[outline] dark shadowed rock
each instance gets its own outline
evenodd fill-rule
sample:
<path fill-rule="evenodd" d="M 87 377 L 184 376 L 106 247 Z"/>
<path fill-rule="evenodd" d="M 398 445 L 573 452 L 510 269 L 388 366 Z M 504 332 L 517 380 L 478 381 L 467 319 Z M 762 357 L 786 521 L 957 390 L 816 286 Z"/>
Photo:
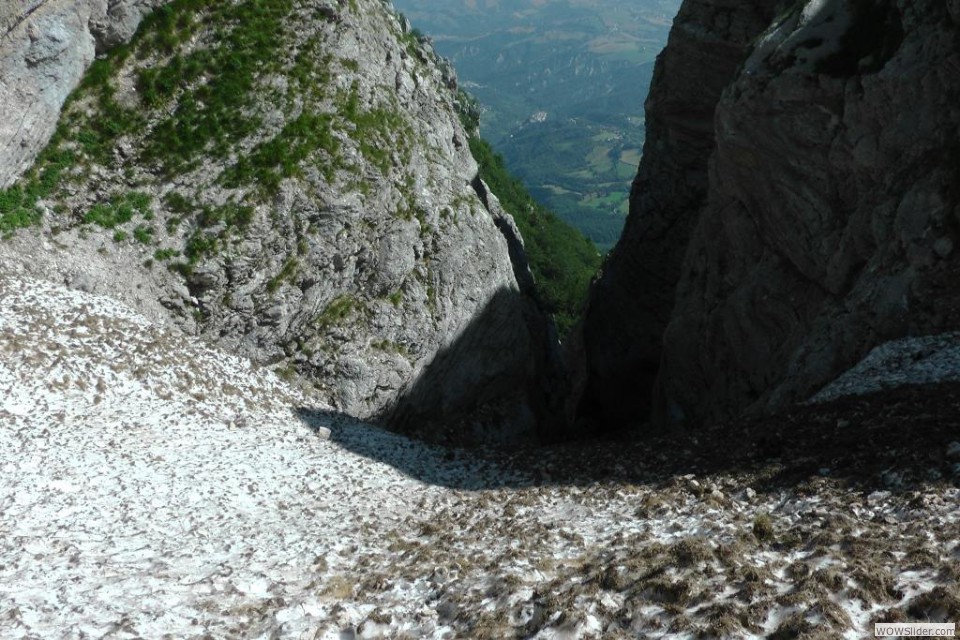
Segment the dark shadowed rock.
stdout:
<path fill-rule="evenodd" d="M 684 3 L 671 31 L 668 46 L 658 59 L 646 108 L 646 140 L 643 157 L 631 193 L 630 214 L 621 239 L 608 259 L 592 292 L 583 327 L 587 382 L 578 411 L 580 417 L 597 421 L 598 429 L 617 428 L 644 421 L 650 408 L 651 390 L 659 368 L 663 332 L 671 316 L 675 290 L 689 238 L 708 193 L 707 162 L 714 145 L 713 113 L 722 91 L 729 83 L 748 52 L 750 41 L 768 25 L 772 9 L 769 2 L 734 0 L 697 0 Z"/>
<path fill-rule="evenodd" d="M 941 2 L 889 2 L 871 3 L 812 3 L 772 26 L 762 37 L 735 82 L 725 91 L 716 113 L 717 145 L 711 164 L 709 200 L 691 240 L 672 320 L 666 334 L 657 411 L 667 419 L 674 409 L 694 421 L 729 416 L 745 410 L 769 411 L 805 398 L 853 364 L 872 347 L 892 338 L 938 332 L 957 327 L 957 288 L 946 281 L 957 266 L 949 251 L 957 230 L 960 196 L 957 190 L 960 77 L 960 36 Z"/>
<path fill-rule="evenodd" d="M 955 245 L 960 197 L 957 190 L 960 54 L 955 7 L 932 1 L 825 2 L 792 3 L 686 2 L 660 62 L 648 106 L 648 141 L 635 188 L 629 225 L 592 296 L 584 332 L 588 379 L 580 414 L 608 416 L 617 396 L 634 398 L 618 421 L 644 421 L 652 388 L 654 418 L 657 423 L 700 422 L 751 411 L 768 412 L 805 398 L 852 365 L 873 346 L 898 337 L 944 331 L 958 327 Z M 728 61 L 722 70 L 706 60 L 715 51 Z M 669 73 L 675 55 L 687 61 L 681 72 Z M 696 42 L 727 42 L 699 50 Z"/>

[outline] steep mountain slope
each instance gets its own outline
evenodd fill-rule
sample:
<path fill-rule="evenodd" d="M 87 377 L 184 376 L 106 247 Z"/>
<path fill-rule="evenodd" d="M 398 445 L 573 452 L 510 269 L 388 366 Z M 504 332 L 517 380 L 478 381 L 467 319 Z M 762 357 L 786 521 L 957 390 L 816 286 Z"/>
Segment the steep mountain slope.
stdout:
<path fill-rule="evenodd" d="M 728 425 L 682 440 L 592 444 L 553 449 L 467 450 L 432 446 L 337 416 L 269 371 L 157 325 L 113 299 L 0 273 L 0 636 L 7 638 L 115 637 L 450 638 L 558 638 L 795 637 L 805 631 L 852 639 L 868 636 L 873 620 L 955 621 L 959 615 L 960 473 L 960 390 L 956 385 L 816 407 L 765 423 Z M 910 439 L 890 437 L 923 408 Z M 846 428 L 838 418 L 859 420 L 862 429 Z M 725 444 L 734 437 L 742 444 L 734 455 Z M 645 460 L 644 466 L 627 469 L 624 459 Z M 879 451 L 871 439 L 897 444 Z"/>
<path fill-rule="evenodd" d="M 96 52 L 128 40 L 134 33 L 143 15 L 168 0 L 10 0 L 0 5 L 0 101 L 5 115 L 0 122 L 0 189 L 9 186 L 19 173 L 27 169 L 53 133 L 64 100 L 77 85 Z"/>
<path fill-rule="evenodd" d="M 590 376 L 583 411 L 602 415 L 605 401 L 627 391 L 642 398 L 622 420 L 643 421 L 653 394 L 656 420 L 697 422 L 740 413 L 776 409 L 809 396 L 880 342 L 905 335 L 935 333 L 960 326 L 955 281 L 958 194 L 956 190 L 957 141 L 960 44 L 957 7 L 940 2 L 824 1 L 771 4 L 749 1 L 687 0 L 659 66 L 647 117 L 651 127 L 627 230 L 593 296 L 585 330 Z M 721 70 L 696 57 L 712 45 L 726 56 Z M 709 88 L 698 101 L 686 101 L 684 86 Z M 687 60 L 685 78 L 670 70 L 681 59 Z M 669 108 L 670 102 L 697 105 L 689 112 Z"/>
<path fill-rule="evenodd" d="M 416 429 L 432 437 L 526 437 L 549 413 L 551 333 L 533 298 L 520 239 L 511 220 L 482 186 L 455 108 L 455 78 L 382 2 L 371 0 L 244 0 L 240 2 L 177 0 L 152 13 L 132 40 L 97 60 L 64 108 L 56 134 L 28 172 L 0 195 L 0 228 L 8 237 L 0 246 L 5 271 L 32 273 L 124 299 L 154 319 L 169 319 L 188 332 L 201 334 L 236 352 L 308 381 L 341 411 Z M 5 36 L 4 45 L 20 42 L 38 27 L 39 9 Z M 5 147 L 45 138 L 35 131 L 6 137 Z"/>
<path fill-rule="evenodd" d="M 592 292 L 584 321 L 583 338 L 586 355 L 587 386 L 579 412 L 605 427 L 614 428 L 644 420 L 650 408 L 651 389 L 659 368 L 663 332 L 671 316 L 676 285 L 691 231 L 697 220 L 708 190 L 707 164 L 714 142 L 713 113 L 720 94 L 733 77 L 753 38 L 765 28 L 772 14 L 769 2 L 709 1 L 684 3 L 673 27 L 668 45 L 659 58 L 646 106 L 646 139 L 644 155 L 631 191 L 631 213 L 620 240 L 603 267 L 603 273 Z"/>

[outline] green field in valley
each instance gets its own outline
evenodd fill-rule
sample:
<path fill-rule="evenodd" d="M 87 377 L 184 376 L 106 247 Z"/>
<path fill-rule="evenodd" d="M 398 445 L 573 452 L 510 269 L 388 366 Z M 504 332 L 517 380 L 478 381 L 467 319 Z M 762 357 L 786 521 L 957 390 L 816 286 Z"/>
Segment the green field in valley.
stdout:
<path fill-rule="evenodd" d="M 419 30 L 431 37 L 438 52 L 454 61 L 462 87 L 479 99 L 484 108 L 481 120 L 482 133 L 538 200 L 592 239 L 603 250 L 609 249 L 619 236 L 627 209 L 627 198 L 643 144 L 643 106 L 656 56 L 664 45 L 680 0 L 395 0 L 395 4 Z"/>

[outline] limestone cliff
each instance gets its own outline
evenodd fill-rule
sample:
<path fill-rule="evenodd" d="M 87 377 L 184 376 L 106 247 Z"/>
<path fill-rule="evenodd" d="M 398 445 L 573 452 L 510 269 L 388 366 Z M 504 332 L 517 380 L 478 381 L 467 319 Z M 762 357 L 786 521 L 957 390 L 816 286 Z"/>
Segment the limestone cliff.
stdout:
<path fill-rule="evenodd" d="M 5 63 L 43 77 L 21 51 L 66 29 L 62 59 L 44 81 L 20 83 L 13 94 L 49 96 L 39 113 L 27 97 L 22 110 L 30 124 L 0 138 L 5 148 L 25 149 L 4 161 L 6 179 L 23 173 L 0 197 L 0 256 L 4 270 L 32 273 L 123 299 L 154 319 L 175 325 L 309 384 L 339 410 L 437 438 L 529 437 L 548 412 L 550 332 L 532 297 L 516 228 L 479 180 L 456 109 L 456 80 L 452 71 L 380 0 L 294 0 L 222 2 L 175 0 L 147 17 L 133 39 L 98 57 L 60 114 L 56 133 L 28 172 L 21 169 L 52 132 L 49 123 L 93 56 L 97 33 L 106 33 L 105 45 L 125 40 L 128 21 L 115 28 L 110 16 L 140 11 L 149 2 L 66 9 L 54 2 L 23 8 L 2 41 Z"/>
<path fill-rule="evenodd" d="M 957 185 L 960 76 L 960 8 L 956 2 L 883 0 L 818 0 L 784 3 L 712 0 L 688 0 L 676 21 L 668 48 L 660 59 L 648 109 L 648 142 L 635 187 L 629 224 L 594 293 L 585 329 L 591 377 L 581 410 L 602 406 L 609 399 L 597 390 L 612 388 L 603 371 L 616 375 L 616 391 L 652 399 L 657 422 L 696 422 L 752 411 L 770 411 L 809 396 L 878 343 L 905 335 L 935 333 L 959 326 L 955 244 L 960 212 Z M 642 422 L 646 405 L 629 417 Z"/>

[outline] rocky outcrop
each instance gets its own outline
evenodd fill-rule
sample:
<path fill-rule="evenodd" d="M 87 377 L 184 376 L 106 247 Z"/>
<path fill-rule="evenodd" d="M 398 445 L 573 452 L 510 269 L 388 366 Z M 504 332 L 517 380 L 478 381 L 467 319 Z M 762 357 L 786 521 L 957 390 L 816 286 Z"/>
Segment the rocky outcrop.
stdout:
<path fill-rule="evenodd" d="M 128 40 L 134 33 L 143 15 L 169 0 L 13 0 L 0 6 L 0 100 L 5 114 L 0 121 L 0 189 L 9 186 L 16 177 L 30 165 L 53 134 L 62 105 L 93 60 L 96 52 Z"/>
<path fill-rule="evenodd" d="M 642 161 L 631 191 L 630 212 L 623 235 L 604 265 L 602 275 L 594 285 L 583 324 L 586 385 L 576 414 L 595 423 L 592 428 L 615 429 L 645 421 L 650 409 L 651 390 L 660 365 L 663 333 L 671 316 L 676 285 L 692 229 L 696 224 L 708 190 L 707 163 L 714 144 L 713 112 L 724 88 L 729 84 L 756 36 L 768 25 L 772 10 L 768 2 L 744 0 L 687 0 L 676 18 L 667 47 L 658 58 L 646 106 L 646 139 Z"/>
<path fill-rule="evenodd" d="M 852 365 L 873 346 L 901 336 L 935 333 L 960 326 L 955 253 L 960 197 L 956 187 L 960 80 L 960 35 L 955 4 L 938 2 L 818 0 L 786 4 L 751 47 L 721 95 L 709 131 L 698 134 L 702 143 L 713 135 L 704 201 L 693 207 L 691 233 L 678 232 L 674 252 L 685 251 L 679 276 L 646 277 L 655 291 L 674 290 L 676 296 L 666 329 L 631 312 L 650 291 L 635 282 L 637 270 L 621 275 L 623 265 L 641 261 L 650 244 L 628 233 L 604 274 L 621 288 L 605 306 L 629 311 L 621 316 L 595 307 L 588 319 L 587 336 L 615 318 L 638 320 L 633 336 L 663 336 L 661 357 L 626 369 L 625 379 L 645 384 L 655 376 L 654 416 L 657 421 L 695 423 L 748 411 L 767 412 L 805 398 Z M 691 211 L 691 204 L 680 185 L 662 197 L 663 188 L 645 188 L 641 172 L 639 203 L 647 192 L 658 206 L 635 206 L 630 225 L 655 224 L 657 211 Z M 733 23 L 755 18 L 754 2 L 730 3 Z M 648 145 L 644 166 L 655 166 L 663 152 Z M 716 75 L 705 67 L 690 85 L 706 85 Z M 675 32 L 690 28 L 688 12 L 679 18 Z M 686 2 L 687 10 L 722 3 Z M 630 338 L 628 345 L 645 344 L 638 338 Z"/>
<path fill-rule="evenodd" d="M 456 81 L 451 70 L 380 0 L 280 0 L 273 2 L 214 3 L 197 13 L 176 2 L 124 47 L 103 59 L 70 99 L 53 142 L 0 203 L 0 229 L 39 223 L 39 229 L 20 229 L 0 250 L 5 268 L 63 280 L 72 286 L 121 298 L 152 318 L 164 319 L 306 384 L 338 410 L 433 438 L 529 438 L 550 411 L 544 371 L 556 343 L 530 292 L 522 245 L 511 221 L 482 186 L 456 111 Z"/>

